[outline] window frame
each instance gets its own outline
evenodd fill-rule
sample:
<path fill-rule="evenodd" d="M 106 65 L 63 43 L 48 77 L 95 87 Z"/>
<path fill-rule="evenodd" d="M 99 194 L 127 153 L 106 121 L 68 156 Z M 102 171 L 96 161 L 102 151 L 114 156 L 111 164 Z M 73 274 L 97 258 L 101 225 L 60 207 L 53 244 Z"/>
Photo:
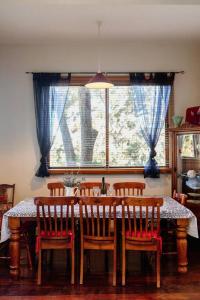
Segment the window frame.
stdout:
<path fill-rule="evenodd" d="M 109 98 L 108 96 L 109 92 L 107 88 L 105 91 L 105 106 L 106 128 L 105 126 L 106 134 L 106 167 L 82 167 L 78 168 L 72 167 L 50 167 L 48 159 L 48 168 L 49 174 L 54 175 L 60 175 L 68 172 L 76 174 L 78 173 L 81 174 L 101 175 L 102 174 L 143 174 L 144 170 L 144 167 L 137 167 L 133 166 L 127 167 L 112 167 L 108 165 L 109 157 L 109 123 L 108 119 L 109 115 Z M 172 91 L 170 99 L 170 102 L 165 121 L 165 148 L 166 166 L 160 167 L 160 173 L 163 174 L 172 172 L 172 170 L 169 166 L 169 126 L 171 118 L 173 114 L 173 86 Z M 129 76 L 127 73 L 120 73 L 115 75 L 109 74 L 111 75 L 107 74 L 107 77 L 117 86 L 126 86 L 130 85 Z M 72 74 L 71 79 L 69 86 L 84 86 L 94 74 Z"/>

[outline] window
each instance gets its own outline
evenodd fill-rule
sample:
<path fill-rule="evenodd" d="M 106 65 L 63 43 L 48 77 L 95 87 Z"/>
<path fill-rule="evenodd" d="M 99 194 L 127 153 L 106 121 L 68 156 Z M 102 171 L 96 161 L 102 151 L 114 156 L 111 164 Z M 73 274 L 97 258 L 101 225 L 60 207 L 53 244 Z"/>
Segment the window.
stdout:
<path fill-rule="evenodd" d="M 66 87 L 60 86 L 55 87 L 58 93 L 67 93 L 67 99 L 62 120 L 61 120 L 56 137 L 50 152 L 49 161 L 50 168 L 109 168 L 131 168 L 143 167 L 147 161 L 149 156 L 149 150 L 144 139 L 140 133 L 132 98 L 134 91 L 127 85 L 119 85 L 107 90 L 89 90 L 80 85 Z M 164 167 L 168 166 L 168 144 L 167 121 L 162 131 L 156 149 L 157 154 L 156 159 L 159 165 Z M 150 102 L 154 86 L 146 86 L 146 92 Z"/>
<path fill-rule="evenodd" d="M 69 88 L 66 106 L 55 140 L 50 153 L 50 167 L 76 167 L 80 166 L 85 167 L 102 167 L 106 165 L 106 133 L 105 126 L 106 122 L 105 107 L 105 90 L 94 90 L 90 91 L 83 87 L 70 86 Z M 59 90 L 59 87 L 55 88 Z"/>

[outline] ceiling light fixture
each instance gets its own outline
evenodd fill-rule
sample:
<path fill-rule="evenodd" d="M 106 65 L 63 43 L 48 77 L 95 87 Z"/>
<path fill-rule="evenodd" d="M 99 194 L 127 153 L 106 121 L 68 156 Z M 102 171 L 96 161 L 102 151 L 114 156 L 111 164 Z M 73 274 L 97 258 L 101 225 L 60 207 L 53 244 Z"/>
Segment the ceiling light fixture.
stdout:
<path fill-rule="evenodd" d="M 100 50 L 101 46 L 100 42 L 101 38 L 101 27 L 102 23 L 103 22 L 99 21 L 97 23 L 98 30 L 97 35 L 98 33 L 98 67 L 97 72 L 89 81 L 85 86 L 88 88 L 99 89 L 111 88 L 115 85 L 109 81 L 105 75 L 101 72 L 100 57 Z"/>

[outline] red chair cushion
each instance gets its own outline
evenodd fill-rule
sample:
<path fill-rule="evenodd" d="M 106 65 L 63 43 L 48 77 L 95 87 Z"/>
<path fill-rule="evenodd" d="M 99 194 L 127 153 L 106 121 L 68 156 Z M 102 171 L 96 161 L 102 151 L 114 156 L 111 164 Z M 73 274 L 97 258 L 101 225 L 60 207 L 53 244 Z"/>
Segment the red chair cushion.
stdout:
<path fill-rule="evenodd" d="M 162 240 L 161 236 L 159 236 L 157 231 L 147 231 L 147 233 L 144 229 L 140 235 L 140 231 L 136 231 L 136 235 L 134 231 L 131 231 L 131 232 L 127 230 L 125 233 L 125 236 L 128 238 L 132 237 L 141 238 L 141 239 L 143 238 L 147 238 L 151 241 L 153 239 L 158 241 L 159 247 L 159 251 L 162 252 Z"/>
<path fill-rule="evenodd" d="M 4 195 L 0 195 L 0 202 L 6 203 L 8 199 L 8 198 L 7 194 L 2 194 Z"/>
<path fill-rule="evenodd" d="M 147 232 L 144 230 L 143 230 L 141 235 L 140 236 L 140 231 L 138 230 L 137 229 L 136 234 L 135 236 L 135 231 L 132 230 L 131 233 L 128 229 L 125 234 L 126 234 L 126 237 L 136 237 L 147 238 L 158 237 L 158 235 L 157 231 L 147 231 Z"/>
<path fill-rule="evenodd" d="M 55 231 L 50 231 L 52 232 L 48 231 L 46 233 L 43 229 L 40 234 L 40 237 L 57 237 L 55 236 L 59 237 L 63 236 L 61 237 L 67 237 L 67 234 L 65 230 L 61 231 L 57 231 L 57 235 Z M 70 229 L 68 232 L 68 237 L 72 236 L 72 232 Z"/>
<path fill-rule="evenodd" d="M 68 235 L 65 230 L 61 231 L 57 231 L 57 233 L 54 231 L 49 232 L 51 231 L 44 232 L 46 231 L 42 230 L 40 234 L 36 238 L 36 253 L 38 253 L 40 249 L 40 243 L 41 239 L 45 238 L 58 237 L 69 238 L 69 242 L 67 243 L 71 243 L 74 238 L 73 234 L 71 230 L 68 230 Z"/>

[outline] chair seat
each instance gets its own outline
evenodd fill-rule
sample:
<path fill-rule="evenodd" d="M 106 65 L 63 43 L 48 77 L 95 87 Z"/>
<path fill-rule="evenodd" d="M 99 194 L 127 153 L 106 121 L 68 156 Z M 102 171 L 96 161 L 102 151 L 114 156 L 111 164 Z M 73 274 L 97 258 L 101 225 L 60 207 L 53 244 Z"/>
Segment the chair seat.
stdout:
<path fill-rule="evenodd" d="M 66 240 L 66 244 L 71 244 L 72 240 L 73 239 L 74 239 L 73 235 L 71 230 L 68 230 L 68 235 L 67 232 L 65 230 L 61 231 L 46 231 L 42 230 L 40 234 L 36 238 L 36 253 L 38 253 L 41 247 L 41 242 L 45 240 L 61 240 Z"/>
<path fill-rule="evenodd" d="M 162 238 L 158 233 L 157 231 L 147 231 L 143 230 L 142 232 L 138 231 L 137 230 L 135 234 L 135 231 L 126 231 L 125 234 L 126 240 L 138 242 L 145 242 L 149 243 L 150 242 L 155 243 L 155 241 L 158 245 L 160 252 L 162 252 Z"/>
<path fill-rule="evenodd" d="M 110 250 L 114 249 L 114 236 L 107 237 L 103 237 L 91 236 L 84 235 L 84 248 L 87 249 L 91 249 L 91 246 L 93 250 Z"/>
<path fill-rule="evenodd" d="M 4 195 L 0 195 L 0 203 L 7 203 L 8 197 L 5 193 Z"/>
<path fill-rule="evenodd" d="M 114 236 L 107 236 L 103 237 L 99 236 L 94 236 L 84 235 L 84 239 L 96 241 L 104 241 L 102 242 L 106 241 L 104 242 L 109 241 L 113 241 L 114 240 Z"/>

